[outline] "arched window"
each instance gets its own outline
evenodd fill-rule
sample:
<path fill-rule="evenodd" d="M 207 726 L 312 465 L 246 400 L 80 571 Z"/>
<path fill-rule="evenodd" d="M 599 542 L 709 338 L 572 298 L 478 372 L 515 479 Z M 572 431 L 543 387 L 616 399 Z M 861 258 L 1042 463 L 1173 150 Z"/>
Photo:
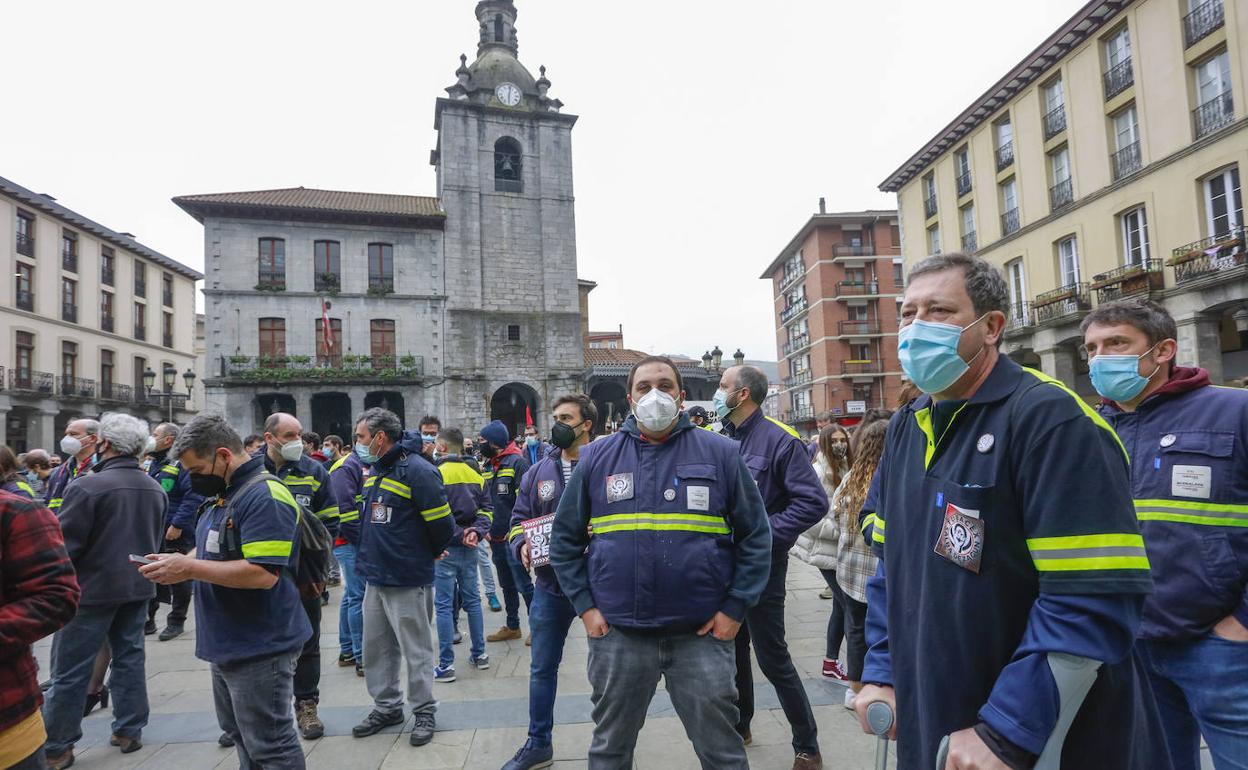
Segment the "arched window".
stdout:
<path fill-rule="evenodd" d="M 502 137 L 496 142 L 494 151 L 495 171 L 495 191 L 510 192 L 522 192 L 522 158 L 520 145 L 516 140 L 510 137 Z"/>

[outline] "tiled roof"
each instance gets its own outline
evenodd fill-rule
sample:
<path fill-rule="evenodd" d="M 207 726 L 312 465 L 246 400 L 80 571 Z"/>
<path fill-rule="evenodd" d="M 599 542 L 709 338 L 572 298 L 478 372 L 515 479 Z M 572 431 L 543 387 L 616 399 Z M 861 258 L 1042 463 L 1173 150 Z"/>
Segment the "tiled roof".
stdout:
<path fill-rule="evenodd" d="M 200 280 L 204 276 L 197 271 L 140 243 L 131 236 L 113 230 L 63 206 L 47 195 L 37 193 L 0 176 L 0 194 L 8 195 L 30 208 L 36 209 L 92 234 L 123 249 L 147 258 L 158 264 L 193 280 Z"/>
<path fill-rule="evenodd" d="M 612 365 L 631 366 L 651 354 L 636 350 L 620 348 L 586 348 L 584 352 L 586 366 L 607 366 Z M 675 364 L 683 368 L 694 365 L 700 366 L 702 362 L 677 356 L 670 356 Z"/>
<path fill-rule="evenodd" d="M 272 209 L 308 212 L 373 215 L 410 218 L 445 218 L 438 199 L 434 197 L 328 190 L 297 187 L 280 189 L 180 196 L 173 199 L 176 204 L 198 218 L 204 209 L 220 207 Z"/>

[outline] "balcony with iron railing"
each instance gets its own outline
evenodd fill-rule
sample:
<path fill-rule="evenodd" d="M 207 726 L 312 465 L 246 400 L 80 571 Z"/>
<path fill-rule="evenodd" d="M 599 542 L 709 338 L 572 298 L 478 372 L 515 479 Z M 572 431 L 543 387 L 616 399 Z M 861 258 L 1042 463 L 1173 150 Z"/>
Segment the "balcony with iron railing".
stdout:
<path fill-rule="evenodd" d="M 1195 138 L 1199 139 L 1218 130 L 1234 122 L 1234 107 L 1231 91 L 1228 89 L 1193 110 L 1193 119 Z"/>
<path fill-rule="evenodd" d="M 968 171 L 958 175 L 956 182 L 957 193 L 959 197 L 965 196 L 972 191 L 973 181 L 971 173 Z"/>
<path fill-rule="evenodd" d="M 115 276 L 114 270 L 106 267 L 101 267 L 101 284 L 108 286 L 114 286 Z"/>
<path fill-rule="evenodd" d="M 811 343 L 810 338 L 808 334 L 801 334 L 793 338 L 784 344 L 783 349 L 783 355 L 786 357 L 802 351 L 809 347 Z"/>
<path fill-rule="evenodd" d="M 1128 297 L 1141 295 L 1146 296 L 1163 288 L 1164 282 L 1162 263 L 1160 259 L 1147 259 L 1140 263 L 1126 265 L 1094 276 L 1089 287 L 1097 292 L 1099 303 L 1104 303 Z"/>
<path fill-rule="evenodd" d="M 110 333 L 114 331 L 114 316 L 108 315 L 102 315 L 100 325 L 101 330 Z"/>
<path fill-rule="evenodd" d="M 924 200 L 924 207 L 925 217 L 930 218 L 935 216 L 937 212 L 937 199 L 934 194 L 927 196 Z"/>
<path fill-rule="evenodd" d="M 63 303 L 61 316 L 62 320 L 73 323 L 77 323 L 77 306 L 73 304 Z"/>
<path fill-rule="evenodd" d="M 996 168 L 998 172 L 1002 171 L 1014 163 L 1014 150 L 1012 141 L 1009 141 L 997 148 L 995 152 Z"/>
<path fill-rule="evenodd" d="M 1119 180 L 1138 171 L 1142 168 L 1141 143 L 1137 140 L 1111 155 L 1111 162 L 1114 181 Z"/>
<path fill-rule="evenodd" d="M 55 391 L 55 374 L 20 368 L 8 370 L 8 387 L 10 391 L 32 393 L 44 395 L 53 395 Z"/>
<path fill-rule="evenodd" d="M 1190 47 L 1225 24 L 1225 12 L 1222 0 L 1210 0 L 1194 9 L 1184 17 L 1183 22 L 1185 48 Z"/>
<path fill-rule="evenodd" d="M 781 277 L 780 286 L 781 291 L 786 290 L 799 281 L 805 274 L 803 270 L 799 269 L 791 269 L 787 267 Z"/>
<path fill-rule="evenodd" d="M 146 327 L 139 325 L 135 325 L 134 330 L 134 337 L 136 340 L 145 341 L 146 339 Z"/>
<path fill-rule="evenodd" d="M 976 231 L 971 231 L 961 236 L 961 248 L 963 252 L 972 253 L 977 250 L 977 235 Z"/>
<path fill-rule="evenodd" d="M 340 275 L 335 272 L 319 272 L 314 275 L 314 290 L 318 292 L 334 292 L 340 290 L 341 280 Z"/>
<path fill-rule="evenodd" d="M 875 360 L 857 359 L 859 360 L 846 360 L 841 362 L 841 372 L 843 376 L 864 375 L 883 375 L 883 366 L 882 362 Z"/>
<path fill-rule="evenodd" d="M 812 378 L 811 370 L 808 369 L 797 373 L 783 380 L 783 388 L 789 389 L 810 383 Z"/>
<path fill-rule="evenodd" d="M 392 278 L 387 278 L 369 277 L 368 293 L 372 295 L 386 295 L 394 292 L 394 282 Z"/>
<path fill-rule="evenodd" d="M 878 280 L 863 281 L 838 281 L 835 288 L 835 298 L 839 300 L 845 298 L 859 298 L 877 296 L 881 293 Z"/>
<path fill-rule="evenodd" d="M 174 337 L 172 333 L 166 332 L 162 336 L 162 343 L 164 347 L 169 348 L 174 348 Z"/>
<path fill-rule="evenodd" d="M 15 245 L 17 253 L 29 257 L 34 257 L 35 253 L 34 249 L 35 245 L 35 239 L 31 236 L 20 232 L 16 234 L 16 243 Z"/>
<path fill-rule="evenodd" d="M 64 270 L 77 273 L 78 269 L 78 256 L 76 252 L 68 251 L 62 251 L 62 266 Z"/>
<path fill-rule="evenodd" d="M 879 336 L 883 334 L 881 324 L 876 320 L 843 320 L 838 322 L 838 332 L 841 337 L 854 337 Z"/>
<path fill-rule="evenodd" d="M 1037 326 L 1078 320 L 1091 309 L 1090 296 L 1087 283 L 1079 282 L 1062 286 L 1034 297 L 1031 304 L 1034 318 L 1034 322 Z"/>
<path fill-rule="evenodd" d="M 57 391 L 61 397 L 72 398 L 95 399 L 96 385 L 94 380 L 70 376 L 59 376 Z"/>
<path fill-rule="evenodd" d="M 846 244 L 842 243 L 833 245 L 833 252 L 834 258 L 857 257 L 862 257 L 875 256 L 879 254 L 885 254 L 894 253 L 895 249 L 886 249 L 882 252 L 874 243 Z"/>
<path fill-rule="evenodd" d="M 781 323 L 785 324 L 801 315 L 807 311 L 809 306 L 808 302 L 806 298 L 802 298 L 781 311 L 780 316 Z"/>
<path fill-rule="evenodd" d="M 799 424 L 805 422 L 809 422 L 814 420 L 814 411 L 813 406 L 805 406 L 792 409 L 785 413 L 785 422 L 791 424 Z"/>
<path fill-rule="evenodd" d="M 219 362 L 221 376 L 226 379 L 250 382 L 279 383 L 295 381 L 350 382 L 355 380 L 366 381 L 405 381 L 418 380 L 424 376 L 423 356 L 407 354 L 375 356 L 347 354 L 327 361 L 322 357 L 305 355 L 251 356 L 238 355 L 222 357 Z M 329 365 L 336 361 L 338 365 Z"/>
<path fill-rule="evenodd" d="M 15 303 L 18 309 L 24 310 L 29 312 L 33 312 L 33 291 L 17 290 L 16 292 Z"/>
<path fill-rule="evenodd" d="M 1058 182 L 1049 188 L 1049 195 L 1051 212 L 1055 213 L 1069 206 L 1073 203 L 1073 186 L 1071 178 L 1067 178 Z"/>
<path fill-rule="evenodd" d="M 1008 337 L 1023 333 L 1033 326 L 1033 321 L 1030 303 L 1024 301 L 1011 304 L 1006 313 L 1006 321 L 1003 334 Z"/>
<path fill-rule="evenodd" d="M 1044 137 L 1046 141 L 1066 130 L 1067 126 L 1067 119 L 1064 104 L 1055 107 L 1044 115 L 1043 121 Z"/>
<path fill-rule="evenodd" d="M 100 381 L 99 386 L 99 399 L 103 401 L 126 403 L 131 402 L 133 398 L 133 391 L 131 387 L 127 385 L 117 383 Z"/>
<path fill-rule="evenodd" d="M 1133 85 L 1134 81 L 1132 59 L 1128 57 L 1105 72 L 1103 76 L 1104 96 L 1106 101 L 1121 93 Z"/>
<path fill-rule="evenodd" d="M 1001 221 L 1002 237 L 1007 236 L 1017 231 L 1020 228 L 1019 211 L 1016 207 L 1007 211 L 1001 215 Z"/>
<path fill-rule="evenodd" d="M 1245 238 L 1248 232 L 1243 226 L 1237 226 L 1224 233 L 1219 234 L 1175 248 L 1166 263 L 1174 268 L 1176 284 L 1182 285 L 1197 281 L 1213 283 L 1243 277 L 1248 260 L 1248 251 L 1245 247 Z"/>

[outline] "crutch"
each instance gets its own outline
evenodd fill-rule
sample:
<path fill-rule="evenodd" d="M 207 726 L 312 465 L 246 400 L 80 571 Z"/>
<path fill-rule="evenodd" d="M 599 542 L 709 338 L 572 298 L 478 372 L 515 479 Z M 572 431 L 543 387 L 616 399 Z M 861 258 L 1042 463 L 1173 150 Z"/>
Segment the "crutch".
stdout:
<path fill-rule="evenodd" d="M 866 717 L 868 725 L 877 739 L 875 770 L 887 770 L 888 750 L 889 739 L 887 734 L 894 724 L 894 713 L 892 708 L 886 701 L 875 701 L 868 705 Z"/>

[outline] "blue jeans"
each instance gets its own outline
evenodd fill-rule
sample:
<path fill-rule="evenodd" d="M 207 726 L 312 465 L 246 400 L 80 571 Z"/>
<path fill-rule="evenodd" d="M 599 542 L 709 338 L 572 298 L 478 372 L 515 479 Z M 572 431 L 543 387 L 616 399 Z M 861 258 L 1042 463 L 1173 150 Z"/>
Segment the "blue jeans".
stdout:
<path fill-rule="evenodd" d="M 295 666 L 300 653 L 299 649 L 229 664 L 211 664 L 210 668 L 215 710 L 219 725 L 235 741 L 240 770 L 305 770 L 305 759 L 295 726 L 291 708 Z"/>
<path fill-rule="evenodd" d="M 492 553 L 489 542 L 483 539 L 478 545 L 481 585 L 487 595 L 495 595 L 497 591 L 493 573 L 493 566 Z"/>
<path fill-rule="evenodd" d="M 529 618 L 532 637 L 529 698 L 529 738 L 535 746 L 551 746 L 559 666 L 570 626 L 578 616 L 568 599 L 545 590 L 540 585 L 535 587 Z"/>
<path fill-rule="evenodd" d="M 508 628 L 519 629 L 519 600 L 522 595 L 527 609 L 531 604 L 533 593 L 533 584 L 528 573 L 512 554 L 508 543 L 491 541 L 492 556 L 498 575 L 498 582 L 502 590 L 506 615 L 506 624 Z"/>
<path fill-rule="evenodd" d="M 1237 642 L 1220 638 L 1211 632 L 1203 637 L 1182 642 L 1137 641 L 1137 646 L 1156 700 L 1174 770 L 1200 770 L 1200 737 L 1204 737 L 1217 770 L 1241 770 L 1248 767 L 1248 642 Z"/>
<path fill-rule="evenodd" d="M 456 591 L 459 596 L 460 604 L 467 614 L 471 641 L 471 653 L 473 657 L 485 654 L 485 645 L 483 619 L 477 580 L 478 557 L 476 549 L 456 544 L 447 549 L 448 555 L 435 563 L 435 600 L 439 649 L 439 664 L 444 667 L 454 665 L 453 643 L 454 625 L 453 620 Z"/>
<path fill-rule="evenodd" d="M 124 737 L 138 739 L 149 718 L 149 703 L 146 690 L 144 636 L 143 629 L 147 617 L 148 599 L 120 604 L 79 607 L 76 616 L 58 633 L 59 641 L 52 665 L 52 683 L 43 708 L 43 716 L 48 736 L 45 747 L 48 754 L 59 754 L 71 747 L 82 737 L 81 725 L 89 682 L 96 657 L 106 640 L 112 647 L 112 671 L 109 681 L 114 713 L 112 733 Z"/>
<path fill-rule="evenodd" d="M 334 556 L 338 560 L 345 587 L 340 605 L 339 630 L 340 652 L 345 655 L 350 655 L 358 661 L 362 661 L 362 605 L 365 585 L 365 581 L 357 575 L 355 568 L 357 552 L 356 546 L 348 543 L 334 548 Z"/>

